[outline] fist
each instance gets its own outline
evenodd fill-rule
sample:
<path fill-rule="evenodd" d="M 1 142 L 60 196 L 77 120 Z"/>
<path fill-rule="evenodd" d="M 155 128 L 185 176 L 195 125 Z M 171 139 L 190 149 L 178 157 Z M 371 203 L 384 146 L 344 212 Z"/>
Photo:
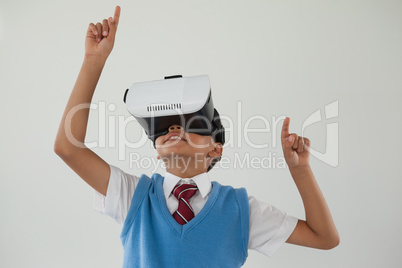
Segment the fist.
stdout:
<path fill-rule="evenodd" d="M 289 168 L 293 168 L 304 167 L 309 166 L 310 144 L 310 140 L 304 137 L 299 137 L 296 133 L 289 134 L 289 130 L 290 118 L 286 117 L 283 124 L 281 135 L 281 139 L 283 151 L 286 163 L 288 164 Z"/>
<path fill-rule="evenodd" d="M 90 23 L 86 33 L 85 46 L 85 57 L 98 57 L 102 59 L 106 60 L 112 50 L 114 45 L 115 37 L 118 25 L 120 16 L 120 7 L 116 6 L 115 10 L 114 17 L 109 17 L 109 19 L 105 19 L 101 22 L 96 23 L 96 26 L 94 23 Z"/>

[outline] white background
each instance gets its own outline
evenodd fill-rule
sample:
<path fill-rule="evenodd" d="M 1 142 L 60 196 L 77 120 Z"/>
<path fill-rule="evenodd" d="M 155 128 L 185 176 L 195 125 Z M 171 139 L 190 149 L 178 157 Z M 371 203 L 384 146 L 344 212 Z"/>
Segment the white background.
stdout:
<path fill-rule="evenodd" d="M 326 123 L 339 123 L 339 165 L 334 168 L 312 156 L 310 162 L 315 176 L 325 196 L 340 234 L 341 242 L 336 249 L 325 251 L 286 244 L 271 258 L 250 250 L 245 267 L 401 267 L 402 233 L 401 131 L 402 43 L 402 1 L 255 1 L 41 1 L 0 0 L 0 112 L 1 120 L 0 143 L 0 267 L 121 267 L 123 253 L 119 238 L 121 228 L 113 220 L 92 210 L 93 190 L 66 165 L 52 150 L 61 117 L 83 60 L 85 35 L 88 24 L 113 15 L 115 5 L 121 5 L 121 18 L 114 49 L 106 64 L 92 102 L 117 105 L 116 111 L 107 111 L 107 115 L 114 118 L 129 116 L 122 100 L 125 89 L 135 82 L 161 79 L 168 75 L 181 74 L 185 76 L 208 74 L 211 80 L 214 104 L 221 114 L 233 119 L 237 129 L 244 127 L 245 121 L 255 115 L 264 116 L 272 124 L 272 117 L 290 116 L 290 132 L 301 134 L 302 125 L 309 115 L 335 101 L 339 101 L 339 117 L 308 126 L 305 132 L 315 150 L 326 152 Z M 246 187 L 249 193 L 300 218 L 304 218 L 303 205 L 288 168 L 233 168 L 215 168 L 210 173 L 211 179 L 238 187 Z M 224 148 L 224 155 L 233 161 L 236 154 L 262 158 L 275 151 L 277 160 L 283 156 L 279 136 L 282 120 L 276 130 L 276 146 L 273 146 L 273 132 L 250 134 L 249 138 L 256 144 L 269 144 L 266 149 L 252 149 L 245 141 L 244 136 L 234 132 L 232 137 L 243 144 Z M 139 149 L 126 148 L 124 160 L 118 160 L 119 147 L 108 144 L 92 149 L 109 163 L 133 174 L 151 174 L 153 167 L 138 169 L 130 166 L 129 155 L 136 152 L 142 156 L 156 159 L 156 152 L 149 141 Z M 87 135 L 88 141 L 98 141 L 98 110 L 92 110 Z M 143 132 L 138 124 L 132 123 L 126 127 L 127 137 L 132 141 L 139 140 Z M 260 119 L 250 124 L 256 128 L 264 127 Z M 240 102 L 242 121 L 237 118 Z M 107 121 L 107 129 L 114 127 Z"/>

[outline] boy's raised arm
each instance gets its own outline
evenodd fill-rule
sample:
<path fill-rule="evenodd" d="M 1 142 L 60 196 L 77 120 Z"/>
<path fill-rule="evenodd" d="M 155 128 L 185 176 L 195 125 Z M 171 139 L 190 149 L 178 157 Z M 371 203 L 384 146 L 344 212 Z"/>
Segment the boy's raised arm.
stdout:
<path fill-rule="evenodd" d="M 290 172 L 302 198 L 305 210 L 306 220 L 299 220 L 293 232 L 286 242 L 293 244 L 322 249 L 330 249 L 339 245 L 339 235 L 324 197 L 319 187 L 309 164 L 310 146 L 310 140 L 304 137 L 299 137 L 296 133 L 289 134 L 289 128 L 290 118 L 287 117 L 284 121 L 282 129 L 281 140 L 285 159 L 289 167 Z"/>
<path fill-rule="evenodd" d="M 113 48 L 120 15 L 120 7 L 116 5 L 114 17 L 110 17 L 96 24 L 91 23 L 87 30 L 85 42 L 85 54 L 82 66 L 75 84 L 65 109 L 58 131 L 54 145 L 54 150 L 57 155 L 85 181 L 98 192 L 106 196 L 110 172 L 109 165 L 84 144 L 89 114 L 89 107 L 97 84 L 105 63 Z"/>

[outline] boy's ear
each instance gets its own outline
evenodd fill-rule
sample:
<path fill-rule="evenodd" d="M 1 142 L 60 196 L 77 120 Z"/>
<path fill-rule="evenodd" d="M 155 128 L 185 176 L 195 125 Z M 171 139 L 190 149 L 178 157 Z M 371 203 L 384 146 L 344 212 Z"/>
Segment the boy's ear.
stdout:
<path fill-rule="evenodd" d="M 217 158 L 221 156 L 222 155 L 223 147 L 221 143 L 215 143 L 214 148 L 214 149 L 208 152 L 208 156 L 213 158 Z"/>

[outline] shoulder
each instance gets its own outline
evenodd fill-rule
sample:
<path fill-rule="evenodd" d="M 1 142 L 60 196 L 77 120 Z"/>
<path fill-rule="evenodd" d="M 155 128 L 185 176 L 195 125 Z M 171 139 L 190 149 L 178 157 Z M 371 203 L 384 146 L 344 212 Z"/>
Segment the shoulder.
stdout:
<path fill-rule="evenodd" d="M 134 180 L 138 181 L 142 179 L 145 180 L 153 180 L 157 181 L 158 180 L 163 179 L 163 177 L 162 175 L 158 173 L 154 173 L 150 175 L 150 176 L 144 173 L 143 173 L 139 175 L 131 174 L 124 171 L 120 168 L 116 166 L 109 164 L 110 168 L 111 177 L 114 178 L 127 179 Z"/>
<path fill-rule="evenodd" d="M 157 180 L 164 178 L 163 177 L 161 174 L 157 173 L 153 173 L 151 176 L 152 179 Z"/>
<path fill-rule="evenodd" d="M 154 173 L 150 175 L 148 175 L 143 173 L 138 176 L 139 181 L 140 180 L 145 180 L 156 181 L 164 179 L 162 175 L 158 173 Z"/>
<path fill-rule="evenodd" d="M 223 185 L 216 181 L 213 181 L 211 182 L 213 186 L 218 186 L 221 190 L 226 191 L 240 192 L 243 193 L 247 194 L 247 192 L 246 188 L 242 187 L 238 188 L 236 188 L 230 185 Z"/>
<path fill-rule="evenodd" d="M 214 187 L 218 187 L 219 189 L 219 195 L 233 195 L 238 201 L 240 205 L 248 204 L 249 200 L 247 191 L 245 187 L 236 188 L 230 185 L 223 185 L 216 181 L 212 181 L 212 186 Z"/>
<path fill-rule="evenodd" d="M 154 173 L 149 176 L 149 175 L 143 173 L 139 176 L 139 180 L 138 184 L 141 185 L 143 186 L 141 187 L 147 187 L 153 185 L 155 185 L 151 187 L 155 187 L 158 184 L 163 184 L 163 180 L 164 178 L 161 174 L 157 173 Z"/>
<path fill-rule="evenodd" d="M 163 182 L 164 177 L 160 174 L 158 173 L 154 173 L 150 176 L 152 177 L 148 177 L 146 174 L 142 174 L 142 176 L 143 176 L 148 179 L 149 179 L 153 182 Z"/>

